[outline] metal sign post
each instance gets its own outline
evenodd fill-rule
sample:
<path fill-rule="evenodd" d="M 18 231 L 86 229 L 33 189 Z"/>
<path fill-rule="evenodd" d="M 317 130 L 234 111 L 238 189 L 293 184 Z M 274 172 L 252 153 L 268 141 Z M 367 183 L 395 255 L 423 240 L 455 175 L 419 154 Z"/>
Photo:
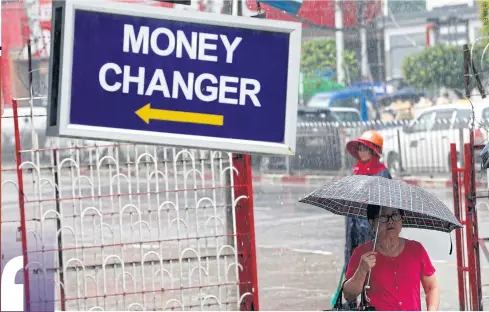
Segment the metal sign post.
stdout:
<path fill-rule="evenodd" d="M 53 15 L 52 60 L 50 69 L 48 123 L 47 134 L 51 136 L 74 137 L 201 148 L 250 153 L 293 155 L 295 151 L 301 32 L 301 24 L 218 14 L 192 12 L 105 1 L 68 0 L 53 3 Z"/>

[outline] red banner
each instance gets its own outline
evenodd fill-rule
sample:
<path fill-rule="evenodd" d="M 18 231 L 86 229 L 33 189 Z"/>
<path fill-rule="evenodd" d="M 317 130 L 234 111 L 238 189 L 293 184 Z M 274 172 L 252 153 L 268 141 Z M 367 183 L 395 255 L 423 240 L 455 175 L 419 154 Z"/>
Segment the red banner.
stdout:
<path fill-rule="evenodd" d="M 18 77 L 18 73 L 13 70 L 17 61 L 27 60 L 27 41 L 31 40 L 32 54 L 34 58 L 47 60 L 49 56 L 51 23 L 51 6 L 52 0 L 32 0 L 25 1 L 2 3 L 2 82 L 3 95 L 7 106 L 10 106 L 10 98 L 20 96 L 13 90 L 18 90 L 19 79 L 26 80 Z M 303 24 L 303 28 L 310 28 L 317 24 L 317 28 L 328 27 L 334 27 L 335 0 L 304 0 L 303 4 L 298 16 L 309 22 Z M 190 6 L 167 3 L 159 1 L 129 0 L 117 0 L 121 2 L 141 3 L 143 5 L 149 5 L 189 10 L 222 13 L 224 6 L 224 0 L 203 0 L 193 1 Z M 343 19 L 345 28 L 355 25 L 357 20 L 357 1 L 343 1 Z M 289 21 L 298 21 L 298 19 L 274 8 L 262 5 L 263 10 L 269 19 Z M 369 22 L 380 13 L 380 0 L 366 2 L 366 18 Z M 256 0 L 245 0 L 241 9 L 243 16 L 257 15 L 257 7 Z"/>

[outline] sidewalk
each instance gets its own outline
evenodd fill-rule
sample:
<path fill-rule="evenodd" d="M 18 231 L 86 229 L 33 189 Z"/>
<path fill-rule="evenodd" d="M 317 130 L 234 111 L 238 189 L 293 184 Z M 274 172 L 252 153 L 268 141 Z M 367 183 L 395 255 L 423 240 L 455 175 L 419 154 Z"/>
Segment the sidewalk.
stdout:
<path fill-rule="evenodd" d="M 297 175 L 299 176 L 282 174 L 262 174 L 258 175 L 254 175 L 252 180 L 256 183 L 273 184 L 297 184 L 318 185 L 322 185 L 340 177 L 341 176 L 323 175 Z M 407 183 L 424 188 L 440 188 L 451 189 L 453 185 L 451 177 L 441 178 L 443 177 L 433 178 L 426 176 L 410 176 L 398 178 Z M 483 181 L 476 181 L 476 188 L 487 188 L 487 182 Z"/>

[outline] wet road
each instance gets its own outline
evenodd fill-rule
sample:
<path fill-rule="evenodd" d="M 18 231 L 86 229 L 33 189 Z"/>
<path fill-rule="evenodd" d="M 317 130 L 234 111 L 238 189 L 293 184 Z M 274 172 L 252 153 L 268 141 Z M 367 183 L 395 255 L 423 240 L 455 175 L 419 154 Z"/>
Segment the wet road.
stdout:
<path fill-rule="evenodd" d="M 297 203 L 298 199 L 314 190 L 315 186 L 291 186 L 255 185 L 255 210 L 256 242 L 258 246 L 258 260 L 260 299 L 260 308 L 264 310 L 318 310 L 330 308 L 330 301 L 336 290 L 343 264 L 344 228 L 345 218 L 305 204 Z M 401 236 L 421 242 L 425 247 L 431 258 L 437 271 L 437 277 L 441 286 L 441 303 L 440 310 L 458 310 L 458 294 L 456 270 L 455 236 L 452 232 L 454 251 L 450 256 L 450 236 L 446 233 L 415 229 L 403 229 Z M 489 211 L 485 205 L 479 205 L 479 225 L 482 237 L 489 237 Z M 452 191 L 430 190 L 453 209 Z M 489 262 L 482 256 L 481 264 L 483 284 L 487 284 L 489 277 Z M 483 287 L 484 294 L 489 296 L 489 287 Z M 489 302 L 484 302 L 488 307 Z"/>
<path fill-rule="evenodd" d="M 334 215 L 324 210 L 296 202 L 302 197 L 314 190 L 316 186 L 292 185 L 288 186 L 256 184 L 254 190 L 256 242 L 257 246 L 260 304 L 260 310 L 321 310 L 330 308 L 330 302 L 338 283 L 343 265 L 344 227 L 345 217 Z M 404 229 L 401 236 L 419 241 L 425 246 L 438 272 L 437 276 L 442 288 L 441 310 L 458 310 L 458 297 L 455 252 L 449 256 L 450 244 L 450 236 L 445 233 L 414 229 Z M 4 188 L 2 202 L 2 212 L 3 220 L 15 218 L 18 214 L 16 203 L 16 192 L 6 192 Z M 480 204 L 479 211 L 481 237 L 489 237 L 489 211 L 486 206 Z M 431 190 L 440 198 L 452 209 L 452 193 L 448 190 Z M 482 266 L 483 285 L 489 283 L 489 264 L 483 257 Z M 489 294 L 489 288 L 483 287 L 484 294 Z M 455 245 L 455 238 L 452 233 L 453 242 Z M 15 228 L 7 226 L 11 231 Z"/>

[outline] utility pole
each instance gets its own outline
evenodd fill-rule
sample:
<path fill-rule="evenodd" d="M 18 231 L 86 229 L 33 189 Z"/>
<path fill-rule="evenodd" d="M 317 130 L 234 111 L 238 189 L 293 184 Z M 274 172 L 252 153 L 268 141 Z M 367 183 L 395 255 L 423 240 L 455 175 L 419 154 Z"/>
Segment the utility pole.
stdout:
<path fill-rule="evenodd" d="M 342 4 L 342 0 L 335 0 L 335 28 L 337 29 L 335 33 L 336 45 L 336 61 L 337 83 L 345 83 L 345 77 L 343 65 L 344 43 L 343 30 L 343 21 Z"/>
<path fill-rule="evenodd" d="M 381 44 L 384 40 L 384 36 L 385 22 L 386 12 L 388 12 L 388 9 L 384 8 L 388 6 L 387 0 L 383 1 L 381 1 L 381 5 L 382 17 L 380 23 L 378 17 L 377 19 L 376 34 L 377 34 L 376 38 L 377 48 L 377 74 L 378 76 L 377 81 L 383 81 L 384 79 L 384 62 L 382 58 L 382 51 L 381 49 L 383 48 Z"/>
<path fill-rule="evenodd" d="M 362 80 L 370 78 L 369 71 L 368 59 L 367 38 L 366 28 L 365 24 L 365 20 L 366 0 L 360 0 L 356 3 L 358 3 L 358 23 L 360 31 L 361 55 L 361 72 Z"/>

